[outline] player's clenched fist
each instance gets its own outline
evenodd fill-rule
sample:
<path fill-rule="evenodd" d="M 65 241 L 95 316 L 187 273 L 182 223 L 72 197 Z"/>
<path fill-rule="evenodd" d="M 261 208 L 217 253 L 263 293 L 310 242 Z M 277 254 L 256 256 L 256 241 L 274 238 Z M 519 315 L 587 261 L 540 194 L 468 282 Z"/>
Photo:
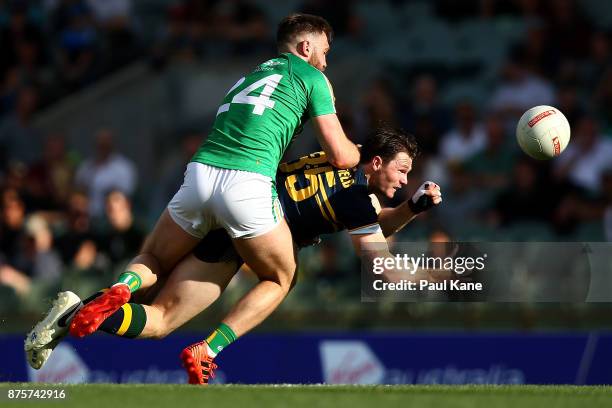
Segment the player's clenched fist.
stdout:
<path fill-rule="evenodd" d="M 408 204 L 413 213 L 416 214 L 423 212 L 442 202 L 442 197 L 439 185 L 431 181 L 426 181 L 418 188 L 412 197 L 408 200 Z"/>

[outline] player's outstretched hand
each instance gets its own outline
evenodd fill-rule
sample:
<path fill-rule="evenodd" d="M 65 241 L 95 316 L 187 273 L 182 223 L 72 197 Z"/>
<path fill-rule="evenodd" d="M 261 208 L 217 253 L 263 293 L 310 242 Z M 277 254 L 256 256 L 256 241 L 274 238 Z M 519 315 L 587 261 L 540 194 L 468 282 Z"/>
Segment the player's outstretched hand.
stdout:
<path fill-rule="evenodd" d="M 413 213 L 416 214 L 423 212 L 442 202 L 442 197 L 439 185 L 431 181 L 426 181 L 419 187 L 412 197 L 408 200 L 408 204 Z"/>

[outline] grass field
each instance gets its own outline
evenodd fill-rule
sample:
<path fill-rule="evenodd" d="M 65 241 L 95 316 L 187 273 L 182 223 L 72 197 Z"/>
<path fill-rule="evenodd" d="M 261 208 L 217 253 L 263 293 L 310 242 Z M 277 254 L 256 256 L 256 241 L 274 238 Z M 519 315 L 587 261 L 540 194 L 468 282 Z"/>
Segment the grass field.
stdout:
<path fill-rule="evenodd" d="M 145 408 L 198 406 L 199 407 L 214 406 L 247 408 L 254 407 L 276 408 L 323 407 L 377 408 L 390 406 L 397 407 L 485 407 L 489 408 L 506 407 L 518 408 L 607 407 L 612 406 L 612 387 L 544 386 L 339 386 L 265 385 L 259 386 L 231 385 L 203 387 L 184 385 L 126 385 L 104 384 L 78 385 L 52 385 L 21 383 L 0 383 L 0 406 L 13 407 L 60 406 L 64 407 L 113 408 L 141 407 Z M 66 400 L 31 400 L 9 401 L 7 392 L 11 389 L 64 389 Z"/>

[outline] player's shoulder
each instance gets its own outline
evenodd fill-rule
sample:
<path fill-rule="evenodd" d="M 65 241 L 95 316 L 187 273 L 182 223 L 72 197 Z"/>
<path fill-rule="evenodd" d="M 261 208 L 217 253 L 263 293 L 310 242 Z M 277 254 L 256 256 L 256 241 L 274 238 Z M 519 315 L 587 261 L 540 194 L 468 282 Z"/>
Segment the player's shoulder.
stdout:
<path fill-rule="evenodd" d="M 303 171 L 311 169 L 316 169 L 322 167 L 326 167 L 331 166 L 328 161 L 325 151 L 317 151 L 290 161 L 283 162 L 279 164 L 278 169 L 280 173 L 290 173 L 298 171 Z"/>
<path fill-rule="evenodd" d="M 371 207 L 375 208 L 370 197 L 371 193 L 368 188 L 367 181 L 359 169 L 333 169 L 337 176 L 341 188 L 336 189 L 333 195 L 333 202 L 339 207 L 347 211 L 353 212 L 366 211 Z"/>
<path fill-rule="evenodd" d="M 354 183 L 348 187 L 338 190 L 331 199 L 334 210 L 338 219 L 346 229 L 350 231 L 360 227 L 372 225 L 377 222 L 377 215 L 380 211 L 380 204 L 372 198 L 372 195 L 366 185 Z"/>
<path fill-rule="evenodd" d="M 267 72 L 271 71 L 288 70 L 290 69 L 291 63 L 287 55 L 286 54 L 282 54 L 278 56 L 265 61 L 254 68 L 253 73 Z"/>
<path fill-rule="evenodd" d="M 322 81 L 329 82 L 325 74 L 321 71 L 312 65 L 298 57 L 290 53 L 283 54 L 289 62 L 292 73 L 297 77 L 305 81 L 309 82 L 313 82 Z"/>
<path fill-rule="evenodd" d="M 354 200 L 359 200 L 366 197 L 368 202 L 370 193 L 367 185 L 367 181 L 361 179 L 359 172 L 354 169 L 338 169 L 334 168 L 334 172 L 337 174 L 342 188 L 338 189 L 336 193 L 338 197 L 346 201 L 349 205 L 355 202 Z"/>

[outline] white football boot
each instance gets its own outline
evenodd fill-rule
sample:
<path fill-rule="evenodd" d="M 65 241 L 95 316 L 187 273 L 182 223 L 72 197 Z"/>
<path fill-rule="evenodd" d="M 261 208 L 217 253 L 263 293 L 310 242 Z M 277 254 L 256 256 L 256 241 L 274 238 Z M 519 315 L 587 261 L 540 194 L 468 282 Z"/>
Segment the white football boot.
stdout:
<path fill-rule="evenodd" d="M 52 351 L 68 332 L 70 323 L 73 317 L 76 313 L 83 305 L 81 300 L 75 293 L 68 291 L 58 293 L 57 297 L 53 302 L 51 309 L 48 311 L 44 319 L 37 323 L 35 327 L 28 333 L 24 343 L 24 349 L 26 353 L 28 362 L 33 369 L 40 369 L 48 359 Z"/>

